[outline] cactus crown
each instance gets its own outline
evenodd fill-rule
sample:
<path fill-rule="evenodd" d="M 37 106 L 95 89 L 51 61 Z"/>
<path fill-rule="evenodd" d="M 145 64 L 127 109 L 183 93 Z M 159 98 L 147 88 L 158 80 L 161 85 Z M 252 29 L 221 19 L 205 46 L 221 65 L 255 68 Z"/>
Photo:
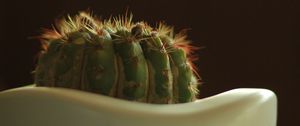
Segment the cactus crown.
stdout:
<path fill-rule="evenodd" d="M 196 71 L 196 66 L 191 62 L 196 59 L 192 52 L 198 48 L 192 46 L 185 32 L 174 34 L 174 28 L 163 23 L 159 23 L 157 28 L 153 28 L 145 22 L 134 23 L 132 20 L 132 14 L 128 15 L 114 17 L 107 20 L 100 20 L 88 12 L 81 12 L 73 17 L 69 16 L 56 22 L 52 29 L 46 29 L 40 37 L 44 51 L 40 57 L 35 71 L 35 83 L 39 86 L 62 87 L 78 89 L 134 101 L 153 103 L 180 103 L 194 101 L 198 92 L 197 86 L 200 78 Z"/>

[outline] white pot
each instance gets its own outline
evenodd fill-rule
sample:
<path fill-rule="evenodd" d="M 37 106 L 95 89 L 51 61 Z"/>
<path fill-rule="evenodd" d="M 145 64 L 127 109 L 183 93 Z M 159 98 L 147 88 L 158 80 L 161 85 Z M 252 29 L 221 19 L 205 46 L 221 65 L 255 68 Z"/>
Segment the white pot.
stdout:
<path fill-rule="evenodd" d="M 132 102 L 113 98 L 86 92 L 68 89 L 56 88 L 36 87 L 24 87 L 0 92 L 0 125 L 3 126 L 276 126 L 277 108 L 277 100 L 276 96 L 272 91 L 265 89 L 235 89 L 213 96 L 195 101 L 190 103 L 166 105 L 158 105 L 142 103 Z"/>

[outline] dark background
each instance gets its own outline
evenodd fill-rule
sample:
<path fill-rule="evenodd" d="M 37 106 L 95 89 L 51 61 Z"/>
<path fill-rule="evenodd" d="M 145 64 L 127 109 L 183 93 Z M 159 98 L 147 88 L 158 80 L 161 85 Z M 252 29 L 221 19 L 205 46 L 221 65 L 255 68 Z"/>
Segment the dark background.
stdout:
<path fill-rule="evenodd" d="M 34 58 L 40 49 L 40 45 L 38 41 L 28 37 L 39 35 L 41 27 L 50 28 L 55 19 L 70 13 L 75 15 L 77 11 L 89 9 L 95 12 L 93 13 L 106 18 L 112 15 L 124 14 L 126 8 L 133 12 L 135 21 L 141 20 L 145 20 L 154 25 L 158 21 L 165 21 L 167 24 L 176 26 L 176 31 L 186 28 L 190 28 L 189 35 L 189 39 L 193 40 L 196 45 L 206 47 L 198 52 L 199 60 L 197 64 L 200 70 L 200 74 L 205 82 L 201 89 L 201 97 L 206 97 L 235 88 L 266 88 L 272 90 L 277 94 L 279 101 L 278 126 L 286 126 L 298 124 L 299 116 L 299 79 L 298 61 L 300 53 L 296 52 L 299 47 L 300 26 L 299 13 L 299 0 L 235 0 L 177 1 L 170 1 L 156 0 L 148 1 L 142 0 L 98 1 L 94 0 L 78 1 L 68 0 L 62 1 L 58 0 L 36 1 L 21 1 L 7 0 L 1 2 L 0 29 L 0 90 L 22 86 L 34 82 L 30 73 L 34 68 L 35 63 Z"/>

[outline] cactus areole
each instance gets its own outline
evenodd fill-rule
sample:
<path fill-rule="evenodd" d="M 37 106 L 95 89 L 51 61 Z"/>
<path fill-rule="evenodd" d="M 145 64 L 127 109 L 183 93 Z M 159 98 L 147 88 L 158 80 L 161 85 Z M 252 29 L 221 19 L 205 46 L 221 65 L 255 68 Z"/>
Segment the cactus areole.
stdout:
<path fill-rule="evenodd" d="M 199 91 L 196 87 L 200 84 L 200 79 L 192 62 L 194 58 L 191 52 L 197 48 L 192 46 L 188 40 L 186 34 L 182 32 L 175 34 L 173 28 L 162 23 L 159 23 L 156 28 L 153 28 L 145 22 L 140 22 L 134 23 L 131 15 L 118 16 L 107 20 L 100 20 L 89 13 L 85 12 L 81 12 L 77 15 L 58 20 L 52 30 L 45 30 L 43 34 L 39 37 L 42 43 L 42 49 L 35 71 L 35 83 L 37 86 L 58 87 L 77 89 L 132 101 L 161 104 L 182 103 L 194 101 Z"/>

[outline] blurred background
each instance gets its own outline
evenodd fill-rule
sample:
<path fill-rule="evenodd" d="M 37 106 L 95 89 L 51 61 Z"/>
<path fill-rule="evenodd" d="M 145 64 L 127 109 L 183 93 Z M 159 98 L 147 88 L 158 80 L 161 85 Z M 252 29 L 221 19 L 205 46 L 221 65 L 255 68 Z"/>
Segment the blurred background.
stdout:
<path fill-rule="evenodd" d="M 30 39 L 30 37 L 39 35 L 42 27 L 50 28 L 55 19 L 71 14 L 76 14 L 78 11 L 90 9 L 97 15 L 103 18 L 107 18 L 112 15 L 124 14 L 127 8 L 134 14 L 134 21 L 144 20 L 154 25 L 159 21 L 164 21 L 170 25 L 174 25 L 177 32 L 181 29 L 190 29 L 188 33 L 190 39 L 197 45 L 205 48 L 196 52 L 200 59 L 196 62 L 204 82 L 201 88 L 201 97 L 203 98 L 235 88 L 266 88 L 274 91 L 277 95 L 279 100 L 278 121 L 278 126 L 285 126 L 297 124 L 299 117 L 299 87 L 300 81 L 299 62 L 300 53 L 295 52 L 299 50 L 300 34 L 300 12 L 300 0 L 212 0 L 192 1 L 184 0 L 178 1 L 154 0 L 150 1 L 142 0 L 111 0 L 107 1 L 95 0 L 64 0 L 24 1 L 6 0 L 1 2 L 0 9 L 0 91 L 33 83 L 33 76 L 31 73 L 34 69 L 36 62 L 35 58 L 40 49 L 40 43 L 34 39 Z"/>

